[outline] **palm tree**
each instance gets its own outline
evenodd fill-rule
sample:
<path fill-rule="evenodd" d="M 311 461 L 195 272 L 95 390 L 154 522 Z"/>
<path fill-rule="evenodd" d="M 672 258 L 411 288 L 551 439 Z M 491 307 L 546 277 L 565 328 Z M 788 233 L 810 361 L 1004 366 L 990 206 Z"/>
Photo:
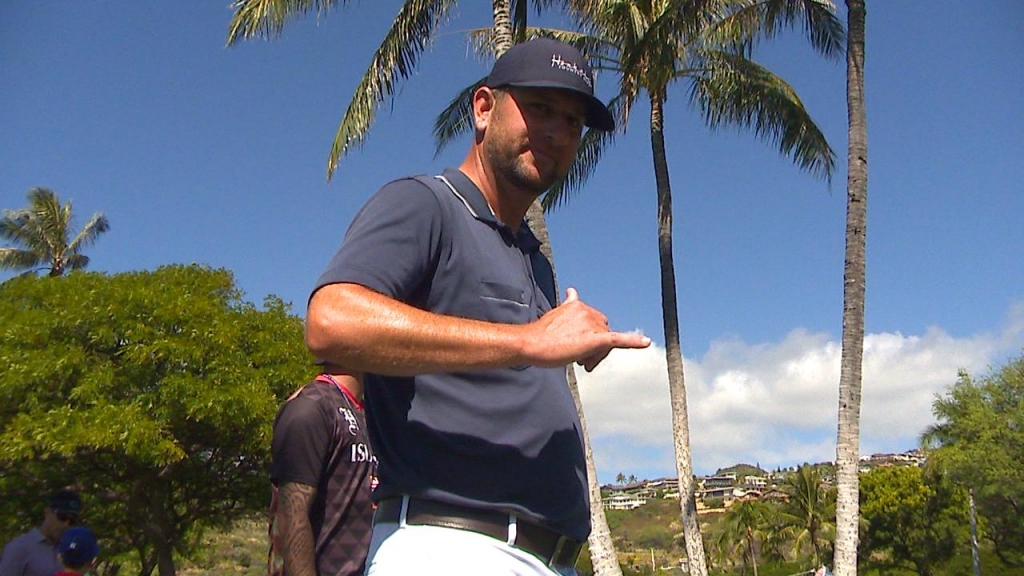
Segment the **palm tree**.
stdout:
<path fill-rule="evenodd" d="M 0 220 L 0 237 L 22 247 L 0 247 L 0 269 L 21 270 L 31 273 L 44 269 L 49 270 L 48 276 L 62 276 L 67 270 L 85 269 L 91 259 L 80 252 L 92 244 L 101 234 L 109 230 L 109 222 L 102 213 L 95 213 L 76 236 L 69 240 L 72 224 L 72 202 L 62 205 L 55 193 L 49 189 L 37 187 L 31 189 L 28 194 L 29 206 L 18 210 L 5 209 Z"/>
<path fill-rule="evenodd" d="M 407 0 L 374 56 L 355 92 L 337 131 L 328 159 L 327 176 L 329 181 L 342 157 L 363 141 L 375 117 L 376 108 L 396 93 L 399 79 L 407 79 L 415 69 L 423 51 L 458 0 Z M 277 37 L 286 22 L 315 9 L 318 14 L 337 4 L 348 4 L 346 0 L 236 0 L 233 5 L 235 13 L 230 25 L 227 42 L 229 46 L 242 39 L 256 36 Z M 594 572 L 601 576 L 622 576 L 601 499 L 600 487 L 573 365 L 567 368 L 567 380 L 578 411 L 584 440 L 591 510 L 592 531 L 588 541 Z M 526 37 L 527 0 L 492 0 L 493 28 L 475 31 L 479 48 L 488 51 L 496 58 Z M 527 214 L 529 226 L 540 242 L 542 252 L 556 270 L 541 202 L 533 202 Z M 463 90 L 443 116 L 460 118 L 462 129 L 469 127 L 469 107 L 466 103 L 482 80 Z M 556 3 L 552 0 L 534 0 L 538 9 Z"/>
<path fill-rule="evenodd" d="M 834 567 L 836 576 L 854 576 L 857 572 L 859 486 L 858 482 L 859 434 L 863 354 L 866 275 L 867 156 L 866 112 L 864 98 L 864 54 L 866 9 L 864 0 L 847 0 L 849 34 L 847 52 L 848 158 L 846 237 L 844 277 L 844 299 L 837 439 L 837 484 L 838 492 Z"/>
<path fill-rule="evenodd" d="M 733 557 L 738 554 L 741 558 L 745 567 L 752 566 L 754 576 L 758 576 L 758 549 L 761 543 L 767 539 L 769 524 L 770 511 L 767 504 L 758 501 L 748 500 L 735 503 L 729 507 L 722 520 L 723 529 L 719 537 L 719 542 L 722 549 L 732 552 L 729 556 Z"/>
<path fill-rule="evenodd" d="M 784 489 L 790 497 L 781 516 L 783 522 L 793 528 L 794 540 L 794 551 L 798 552 L 808 544 L 811 549 L 814 565 L 818 566 L 825 558 L 827 543 L 834 529 L 835 505 L 833 493 L 825 487 L 820 474 L 817 469 L 808 464 L 800 467 L 786 479 Z"/>

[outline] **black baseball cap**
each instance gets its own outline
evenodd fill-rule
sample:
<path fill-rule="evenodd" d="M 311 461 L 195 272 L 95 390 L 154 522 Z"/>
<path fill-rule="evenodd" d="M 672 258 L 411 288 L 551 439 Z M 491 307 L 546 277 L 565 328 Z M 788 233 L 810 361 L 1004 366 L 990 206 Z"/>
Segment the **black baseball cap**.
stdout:
<path fill-rule="evenodd" d="M 506 86 L 566 89 L 582 95 L 587 103 L 586 126 L 608 132 L 615 129 L 614 118 L 604 103 L 594 96 L 595 77 L 586 60 L 576 48 L 551 38 L 536 38 L 511 47 L 497 60 L 485 82 L 486 87 L 499 88 Z"/>
<path fill-rule="evenodd" d="M 67 512 L 75 514 L 80 514 L 82 507 L 81 500 L 77 492 L 69 490 L 60 490 L 50 495 L 48 507 L 55 512 Z"/>

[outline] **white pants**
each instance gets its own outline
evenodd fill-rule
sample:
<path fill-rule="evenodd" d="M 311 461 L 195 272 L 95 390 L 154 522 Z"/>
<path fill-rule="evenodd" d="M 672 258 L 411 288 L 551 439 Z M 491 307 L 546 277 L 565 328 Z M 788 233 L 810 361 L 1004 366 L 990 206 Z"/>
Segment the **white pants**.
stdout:
<path fill-rule="evenodd" d="M 398 523 L 381 523 L 374 525 L 366 567 L 366 576 L 485 576 L 577 576 L 576 568 L 569 566 L 551 568 L 534 555 L 489 536 L 465 530 L 442 527 L 404 524 L 404 512 Z"/>

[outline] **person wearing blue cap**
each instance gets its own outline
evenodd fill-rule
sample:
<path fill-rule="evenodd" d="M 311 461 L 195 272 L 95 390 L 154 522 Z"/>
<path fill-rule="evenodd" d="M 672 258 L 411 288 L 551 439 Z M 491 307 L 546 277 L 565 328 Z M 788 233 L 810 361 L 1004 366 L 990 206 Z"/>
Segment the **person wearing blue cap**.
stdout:
<path fill-rule="evenodd" d="M 97 541 L 91 530 L 82 526 L 77 526 L 65 530 L 57 545 L 58 557 L 62 565 L 62 569 L 56 572 L 56 576 L 78 576 L 88 573 L 100 551 Z"/>
<path fill-rule="evenodd" d="M 57 558 L 57 544 L 64 532 L 71 527 L 78 524 L 83 504 L 78 494 L 70 490 L 61 490 L 51 494 L 44 512 L 44 517 L 41 525 L 12 540 L 4 547 L 0 562 L 0 576 L 52 576 L 60 567 Z"/>
<path fill-rule="evenodd" d="M 587 473 L 580 421 L 564 370 L 573 361 L 592 371 L 614 348 L 644 348 L 651 342 L 643 335 L 611 331 L 606 316 L 583 302 L 572 287 L 558 304 L 552 269 L 524 218 L 529 205 L 571 169 L 585 128 L 614 130 L 614 117 L 594 93 L 594 74 L 578 50 L 549 38 L 517 44 L 497 60 L 485 82 L 472 95 L 473 140 L 462 164 L 439 175 L 402 178 L 385 185 L 364 205 L 348 229 L 342 245 L 315 286 L 307 308 L 306 341 L 315 356 L 363 375 L 369 437 L 378 462 L 379 487 L 373 492 L 377 504 L 366 572 L 373 576 L 495 574 L 533 576 L 570 575 L 590 528 Z"/>

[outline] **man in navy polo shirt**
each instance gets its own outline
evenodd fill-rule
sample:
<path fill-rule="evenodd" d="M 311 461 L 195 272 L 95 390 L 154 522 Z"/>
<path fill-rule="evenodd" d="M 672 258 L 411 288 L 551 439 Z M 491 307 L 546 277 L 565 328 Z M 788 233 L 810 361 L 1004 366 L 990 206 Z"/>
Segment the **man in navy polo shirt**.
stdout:
<path fill-rule="evenodd" d="M 537 39 L 514 47 L 496 62 L 486 82 L 473 95 L 474 140 L 462 165 L 435 177 L 404 178 L 385 185 L 357 214 L 342 244 L 311 296 L 307 315 L 306 342 L 316 357 L 364 374 L 368 426 L 380 477 L 367 573 L 382 576 L 414 574 L 462 575 L 497 574 L 531 575 L 576 574 L 573 565 L 590 530 L 588 492 L 581 426 L 565 377 L 565 365 L 574 361 L 591 371 L 615 348 L 644 348 L 651 342 L 641 335 L 610 331 L 606 317 L 580 300 L 573 288 L 557 308 L 551 266 L 539 252 L 539 243 L 523 220 L 529 205 L 571 168 L 584 126 L 612 131 L 615 120 L 593 93 L 594 75 L 579 51 L 551 39 Z"/>

